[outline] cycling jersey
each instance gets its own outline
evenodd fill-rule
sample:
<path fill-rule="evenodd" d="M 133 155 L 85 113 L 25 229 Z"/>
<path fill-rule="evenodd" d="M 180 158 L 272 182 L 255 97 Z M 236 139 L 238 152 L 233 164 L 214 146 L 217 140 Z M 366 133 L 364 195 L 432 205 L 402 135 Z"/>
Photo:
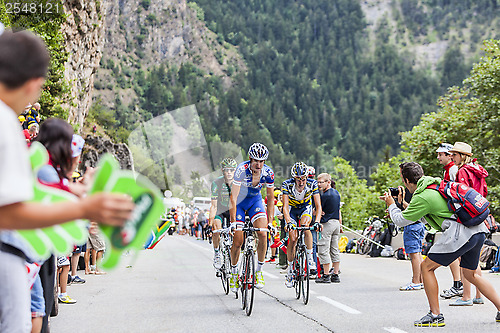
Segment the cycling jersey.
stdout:
<path fill-rule="evenodd" d="M 260 194 L 261 188 L 265 183 L 267 188 L 274 188 L 274 172 L 270 167 L 264 164 L 258 184 L 255 186 L 252 185 L 252 173 L 250 170 L 250 161 L 246 161 L 237 166 L 234 177 L 233 184 L 240 187 L 240 191 L 237 199 L 236 216 L 236 222 L 244 222 L 246 213 L 250 217 L 251 223 L 260 218 L 266 218 L 266 211 L 264 203 Z"/>
<path fill-rule="evenodd" d="M 311 178 L 307 178 L 306 184 L 302 192 L 298 192 L 296 188 L 295 178 L 291 178 L 286 180 L 282 184 L 282 193 L 288 195 L 289 199 L 289 206 L 292 208 L 303 208 L 312 205 L 312 196 L 319 193 L 317 182 L 316 180 Z"/>
<path fill-rule="evenodd" d="M 231 186 L 225 183 L 223 175 L 212 182 L 211 193 L 211 200 L 217 200 L 217 208 L 216 215 L 219 215 L 229 210 L 229 202 L 230 198 Z"/>
<path fill-rule="evenodd" d="M 257 197 L 261 200 L 260 190 L 265 183 L 267 188 L 274 188 L 274 173 L 272 169 L 268 166 L 264 164 L 264 165 L 261 171 L 261 176 L 259 181 L 257 185 L 255 186 L 252 185 L 252 173 L 250 169 L 250 161 L 246 161 L 239 164 L 235 171 L 233 183 L 238 186 L 240 186 L 240 191 L 238 196 L 237 203 L 241 202 L 245 199 L 249 197 Z"/>

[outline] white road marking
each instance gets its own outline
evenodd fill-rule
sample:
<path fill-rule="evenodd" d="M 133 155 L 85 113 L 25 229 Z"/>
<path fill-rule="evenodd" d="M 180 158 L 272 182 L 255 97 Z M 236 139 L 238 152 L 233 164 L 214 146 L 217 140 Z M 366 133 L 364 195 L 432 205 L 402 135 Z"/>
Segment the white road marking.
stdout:
<path fill-rule="evenodd" d="M 194 243 L 187 240 L 185 240 L 181 238 L 176 238 L 183 241 L 195 247 L 197 247 L 201 249 L 209 252 L 213 252 L 213 250 L 211 249 L 206 248 Z"/>
<path fill-rule="evenodd" d="M 383 329 L 391 333 L 407 333 L 407 332 L 397 328 L 393 327 L 383 327 Z"/>
<path fill-rule="evenodd" d="M 273 274 L 267 272 L 263 270 L 262 269 L 263 275 L 264 275 L 273 279 L 279 279 L 279 277 Z"/>
<path fill-rule="evenodd" d="M 310 290 L 310 294 L 316 294 L 318 293 L 312 290 Z"/>
<path fill-rule="evenodd" d="M 323 296 L 317 296 L 317 298 L 323 301 L 340 309 L 351 314 L 361 314 L 361 312 L 348 306 L 333 300 L 327 297 Z"/>

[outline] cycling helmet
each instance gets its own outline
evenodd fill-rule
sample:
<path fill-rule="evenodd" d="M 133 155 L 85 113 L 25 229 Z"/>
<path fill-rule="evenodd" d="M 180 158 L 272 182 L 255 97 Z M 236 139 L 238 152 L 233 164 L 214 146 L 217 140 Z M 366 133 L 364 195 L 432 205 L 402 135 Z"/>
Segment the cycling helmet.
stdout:
<path fill-rule="evenodd" d="M 220 168 L 223 169 L 227 169 L 231 168 L 234 169 L 237 167 L 237 163 L 234 159 L 230 158 L 224 158 L 220 163 Z"/>
<path fill-rule="evenodd" d="M 250 147 L 248 151 L 248 153 L 249 157 L 255 160 L 264 161 L 262 160 L 267 160 L 268 156 L 269 156 L 269 152 L 266 146 L 260 143 L 253 143 Z"/>
<path fill-rule="evenodd" d="M 291 169 L 291 176 L 295 178 L 296 177 L 300 177 L 309 175 L 308 174 L 308 167 L 305 163 L 301 162 L 298 162 L 294 164 Z"/>
<path fill-rule="evenodd" d="M 274 196 L 275 198 L 279 196 L 279 195 L 283 193 L 278 189 L 275 189 L 274 192 Z"/>
<path fill-rule="evenodd" d="M 308 169 L 308 177 L 310 178 L 314 178 L 315 176 L 315 168 L 311 166 L 309 166 Z"/>

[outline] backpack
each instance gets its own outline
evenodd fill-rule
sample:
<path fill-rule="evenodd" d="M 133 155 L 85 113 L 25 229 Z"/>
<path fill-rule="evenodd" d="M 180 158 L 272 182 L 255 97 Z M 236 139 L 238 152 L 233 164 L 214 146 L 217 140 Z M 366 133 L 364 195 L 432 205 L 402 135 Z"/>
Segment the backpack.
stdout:
<path fill-rule="evenodd" d="M 489 206 L 490 204 L 488 200 L 472 188 L 460 183 L 451 181 L 443 180 L 439 185 L 435 184 L 427 186 L 427 188 L 437 190 L 448 203 L 448 208 L 456 217 L 458 222 L 468 227 L 476 226 L 482 223 L 487 218 L 490 213 Z"/>
<path fill-rule="evenodd" d="M 479 259 L 479 266 L 484 270 L 488 270 L 492 268 L 495 264 L 495 263 L 497 256 L 498 247 L 494 244 L 484 242 L 486 243 L 482 246 Z"/>
<path fill-rule="evenodd" d="M 347 244 L 345 249 L 346 253 L 354 253 L 356 252 L 356 248 L 357 240 L 355 239 L 350 239 Z"/>

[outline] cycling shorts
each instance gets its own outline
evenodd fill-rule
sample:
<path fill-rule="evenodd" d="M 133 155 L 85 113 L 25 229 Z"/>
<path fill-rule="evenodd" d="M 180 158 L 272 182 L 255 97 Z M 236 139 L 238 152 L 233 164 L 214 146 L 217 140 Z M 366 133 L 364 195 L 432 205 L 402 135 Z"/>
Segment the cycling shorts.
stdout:
<path fill-rule="evenodd" d="M 289 213 L 291 219 L 290 223 L 296 226 L 297 226 L 303 216 L 309 216 L 312 220 L 312 205 L 308 205 L 301 208 L 297 208 L 291 207 L 290 206 Z"/>
<path fill-rule="evenodd" d="M 261 197 L 259 195 L 255 196 L 246 198 L 237 205 L 236 214 L 236 222 L 240 222 L 244 223 L 245 219 L 245 215 L 249 216 L 252 223 L 256 220 L 260 218 L 267 218 L 265 206 Z"/>
<path fill-rule="evenodd" d="M 226 228 L 229 227 L 230 223 L 230 216 L 229 211 L 226 211 L 221 213 L 217 215 L 216 215 L 214 219 L 217 219 L 221 221 L 221 224 L 222 228 Z"/>

